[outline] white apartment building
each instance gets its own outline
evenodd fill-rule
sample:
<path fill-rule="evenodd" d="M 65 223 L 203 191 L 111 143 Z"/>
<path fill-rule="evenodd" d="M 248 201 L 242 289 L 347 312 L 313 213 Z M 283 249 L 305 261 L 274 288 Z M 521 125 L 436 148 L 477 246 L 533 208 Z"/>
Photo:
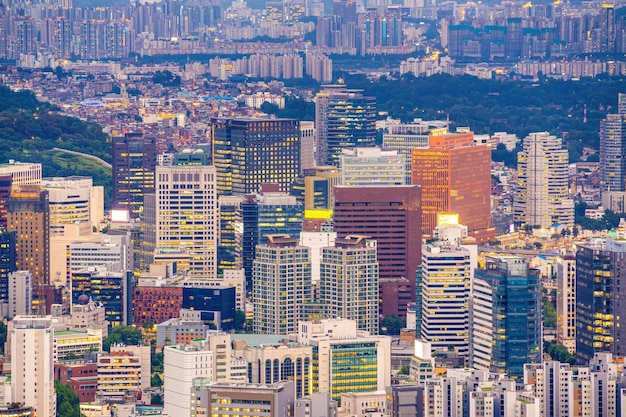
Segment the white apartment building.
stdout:
<path fill-rule="evenodd" d="M 213 352 L 209 350 L 205 340 L 191 345 L 186 345 L 166 346 L 163 351 L 164 355 L 164 410 L 168 415 L 175 416 L 188 416 L 191 412 L 191 399 L 190 394 L 194 378 L 213 378 Z"/>
<path fill-rule="evenodd" d="M 515 193 L 513 207 L 515 220 L 528 225 L 549 228 L 556 223 L 569 227 L 574 226 L 574 201 L 569 197 L 568 150 L 562 148 L 562 139 L 550 135 L 546 132 L 530 133 L 523 141 L 523 150 L 518 153 L 518 187 Z"/>
<path fill-rule="evenodd" d="M 252 284 L 254 297 L 254 311 L 253 328 L 255 334 L 275 334 L 288 335 L 296 332 L 299 317 L 298 308 L 303 304 L 311 301 L 311 281 L 310 248 L 302 246 L 298 246 L 298 238 L 292 238 L 288 235 L 268 235 L 267 244 L 256 245 L 256 256 L 253 262 Z"/>
<path fill-rule="evenodd" d="M 318 283 L 320 279 L 320 270 L 322 251 L 324 247 L 333 247 L 337 236 L 337 232 L 327 231 L 304 231 L 300 233 L 300 245 L 305 246 L 310 248 L 311 261 L 311 279 L 312 283 Z"/>
<path fill-rule="evenodd" d="M 5 164 L 0 164 L 0 176 L 12 176 L 12 185 L 37 185 L 41 184 L 42 176 L 42 164 L 38 163 L 24 163 L 12 160 L 10 160 Z"/>
<path fill-rule="evenodd" d="M 348 149 L 343 149 L 340 158 L 341 185 L 346 186 L 360 187 L 365 186 L 397 186 L 406 184 L 405 165 L 405 157 L 394 150 L 382 148 L 350 148 Z"/>
<path fill-rule="evenodd" d="M 51 316 L 33 316 L 25 315 L 15 317 L 12 321 L 12 329 L 10 333 L 11 361 L 11 376 L 12 402 L 21 403 L 34 409 L 36 417 L 56 417 L 56 395 L 54 387 L 54 342 Z"/>
<path fill-rule="evenodd" d="M 358 329 L 376 335 L 379 331 L 379 265 L 377 255 L 377 242 L 364 236 L 349 235 L 343 238 L 336 238 L 333 246 L 323 248 L 320 262 L 319 301 L 326 309 L 328 316 L 332 318 L 342 318 L 356 321 Z"/>
<path fill-rule="evenodd" d="M 85 229 L 85 234 L 94 227 L 98 228 L 104 216 L 104 187 L 100 186 L 94 187 L 92 178 L 75 176 L 64 178 L 42 178 L 42 184 L 48 192 L 49 198 L 50 220 L 50 231 L 52 236 L 65 234 L 65 226 L 69 224 L 78 224 Z"/>
<path fill-rule="evenodd" d="M 15 271 L 8 274 L 8 305 L 9 309 L 8 313 L 9 317 L 14 317 L 20 315 L 28 315 L 32 314 L 32 274 L 28 271 Z"/>

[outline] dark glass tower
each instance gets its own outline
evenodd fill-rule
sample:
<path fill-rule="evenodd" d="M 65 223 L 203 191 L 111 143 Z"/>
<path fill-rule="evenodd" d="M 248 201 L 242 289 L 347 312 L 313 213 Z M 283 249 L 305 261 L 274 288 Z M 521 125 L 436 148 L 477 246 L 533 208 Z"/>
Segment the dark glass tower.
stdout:
<path fill-rule="evenodd" d="M 8 275 L 16 270 L 16 236 L 15 232 L 9 232 L 0 227 L 0 300 L 8 300 Z"/>
<path fill-rule="evenodd" d="M 123 137 L 114 137 L 112 142 L 113 170 L 112 180 L 113 200 L 113 208 L 128 209 L 131 217 L 137 218 L 143 210 L 144 194 L 154 193 L 156 158 L 156 147 L 154 138 L 145 137 L 142 133 L 128 133 Z"/>
<path fill-rule="evenodd" d="M 586 365 L 596 352 L 611 352 L 614 356 L 619 357 L 626 355 L 626 325 L 622 325 L 621 318 L 626 317 L 626 286 L 622 285 L 622 281 L 626 282 L 626 242 L 622 231 L 622 237 L 617 239 L 610 237 L 605 240 L 598 239 L 579 246 L 576 256 L 576 352 L 577 363 Z"/>
<path fill-rule="evenodd" d="M 212 119 L 213 163 L 217 170 L 217 189 L 219 195 L 243 195 L 259 192 L 261 184 L 278 184 L 280 191 L 289 192 L 292 183 L 296 180 L 300 173 L 300 121 L 291 119 L 252 119 L 218 118 Z"/>
<path fill-rule="evenodd" d="M 324 86 L 323 90 L 316 95 L 316 128 L 317 164 L 339 166 L 339 157 L 343 148 L 376 146 L 376 102 L 374 97 L 364 96 L 362 90 L 349 90 L 343 85 L 333 85 L 331 86 Z"/>

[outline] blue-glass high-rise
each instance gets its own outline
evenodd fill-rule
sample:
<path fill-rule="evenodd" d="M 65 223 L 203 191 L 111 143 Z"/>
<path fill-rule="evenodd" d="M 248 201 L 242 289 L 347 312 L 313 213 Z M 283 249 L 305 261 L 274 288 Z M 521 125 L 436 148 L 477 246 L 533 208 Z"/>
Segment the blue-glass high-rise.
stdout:
<path fill-rule="evenodd" d="M 16 236 L 15 232 L 8 232 L 0 227 L 0 300 L 8 300 L 8 275 L 16 270 L 16 244 L 15 246 Z"/>
<path fill-rule="evenodd" d="M 541 304 L 539 270 L 531 269 L 524 259 L 518 256 L 495 256 L 487 258 L 485 269 L 475 269 L 475 279 L 483 280 L 491 287 L 492 297 L 492 325 L 493 339 L 490 372 L 504 373 L 514 378 L 521 378 L 523 374 L 523 367 L 525 363 L 533 363 L 541 361 L 542 342 L 541 321 Z"/>

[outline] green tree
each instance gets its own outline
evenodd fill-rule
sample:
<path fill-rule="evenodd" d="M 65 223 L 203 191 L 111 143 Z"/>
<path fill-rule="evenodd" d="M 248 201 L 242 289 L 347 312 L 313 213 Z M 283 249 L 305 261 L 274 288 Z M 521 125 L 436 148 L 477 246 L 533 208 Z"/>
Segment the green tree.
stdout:
<path fill-rule="evenodd" d="M 156 350 L 155 346 L 151 346 L 151 372 L 154 373 L 159 372 L 157 373 L 162 373 L 163 371 L 163 364 L 164 360 L 163 349 L 159 351 Z"/>
<path fill-rule="evenodd" d="M 159 374 L 158 373 L 154 373 L 151 377 L 151 387 L 161 387 L 163 384 L 163 382 Z"/>
<path fill-rule="evenodd" d="M 399 335 L 401 330 L 401 329 L 405 327 L 405 323 L 403 319 L 396 315 L 388 315 L 383 318 L 382 325 L 382 333 L 389 335 Z"/>
<path fill-rule="evenodd" d="M 547 352 L 553 360 L 572 365 L 575 363 L 575 356 L 569 353 L 568 349 L 564 345 L 556 343 L 548 343 L 547 346 Z"/>
<path fill-rule="evenodd" d="M 410 367 L 408 366 L 403 366 L 398 373 L 398 375 L 409 375 L 410 373 Z"/>
<path fill-rule="evenodd" d="M 140 329 L 133 326 L 126 326 L 125 325 L 113 327 L 109 333 L 107 338 L 103 344 L 103 349 L 110 352 L 110 345 L 122 343 L 128 346 L 133 345 L 137 345 L 141 342 L 143 337 Z"/>
<path fill-rule="evenodd" d="M 247 326 L 246 325 L 246 312 L 240 309 L 236 309 L 235 324 L 235 330 L 238 331 L 245 331 Z"/>
<path fill-rule="evenodd" d="M 79 399 L 68 384 L 63 384 L 56 380 L 54 383 L 55 390 L 57 397 L 57 417 L 81 417 L 79 405 Z"/>

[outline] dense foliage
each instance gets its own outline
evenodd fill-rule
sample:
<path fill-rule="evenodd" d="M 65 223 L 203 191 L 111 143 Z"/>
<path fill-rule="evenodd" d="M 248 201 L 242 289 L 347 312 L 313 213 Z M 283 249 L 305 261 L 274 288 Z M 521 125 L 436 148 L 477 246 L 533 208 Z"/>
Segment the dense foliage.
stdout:
<path fill-rule="evenodd" d="M 8 87 L 0 86 L 0 147 L 3 151 L 1 163 L 5 163 L 10 159 L 26 162 L 42 162 L 44 176 L 58 176 L 81 175 L 94 177 L 94 185 L 111 186 L 111 170 L 104 166 L 90 159 L 53 150 L 57 148 L 76 151 L 96 156 L 106 161 L 111 161 L 111 155 L 109 139 L 98 124 L 84 122 L 78 119 L 56 114 L 54 106 L 39 102 L 31 91 L 12 92 Z"/>
<path fill-rule="evenodd" d="M 378 80 L 371 80 L 363 75 L 344 74 L 345 82 L 349 88 L 363 89 L 366 95 L 376 96 L 378 110 L 407 121 L 420 117 L 424 119 L 444 119 L 449 116 L 452 126 L 468 126 L 478 134 L 502 131 L 514 133 L 523 138 L 530 132 L 548 131 L 563 137 L 567 142 L 598 148 L 599 123 L 609 110 L 609 105 L 614 111 L 617 104 L 617 94 L 624 85 L 621 79 L 584 79 L 577 81 L 548 80 L 540 83 L 483 80 L 470 76 L 437 75 L 426 78 L 417 78 L 408 74 L 397 80 L 389 80 L 384 77 Z M 587 124 L 583 120 L 584 104 L 587 104 Z M 582 146 L 577 146 L 569 151 L 581 152 Z"/>
<path fill-rule="evenodd" d="M 57 396 L 57 417 L 80 417 L 79 398 L 72 390 L 69 384 L 64 384 L 55 380 L 54 385 Z"/>
<path fill-rule="evenodd" d="M 138 345 L 142 341 L 143 337 L 141 330 L 135 327 L 131 326 L 127 326 L 121 325 L 112 328 L 103 344 L 103 349 L 110 352 L 110 345 L 122 343 L 128 346 L 133 345 Z"/>
<path fill-rule="evenodd" d="M 583 229 L 600 231 L 601 230 L 610 230 L 615 228 L 619 225 L 620 221 L 624 216 L 624 214 L 616 213 L 610 210 L 606 210 L 604 216 L 598 220 L 585 217 L 585 210 L 588 208 L 593 208 L 582 202 L 575 205 L 575 223 L 583 228 Z"/>
<path fill-rule="evenodd" d="M 569 353 L 568 349 L 564 345 L 556 343 L 547 343 L 545 351 L 549 354 L 552 359 L 564 363 L 568 363 L 572 366 L 575 362 L 575 356 Z"/>

